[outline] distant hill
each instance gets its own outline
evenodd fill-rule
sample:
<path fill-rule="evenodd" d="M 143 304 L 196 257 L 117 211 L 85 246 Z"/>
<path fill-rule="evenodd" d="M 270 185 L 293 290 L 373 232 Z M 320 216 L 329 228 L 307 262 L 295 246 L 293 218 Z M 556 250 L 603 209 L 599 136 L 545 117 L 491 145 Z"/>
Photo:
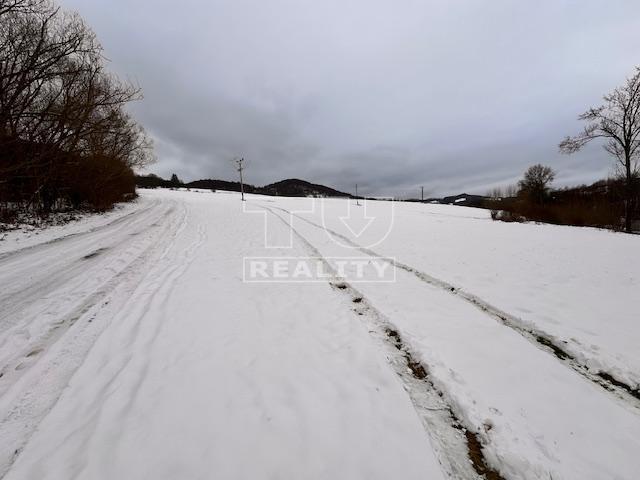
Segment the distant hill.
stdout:
<path fill-rule="evenodd" d="M 260 189 L 260 193 L 277 196 L 285 196 L 298 197 L 302 196 L 329 197 L 349 197 L 352 195 L 338 191 L 332 188 L 298 179 L 287 179 L 265 186 Z"/>
<path fill-rule="evenodd" d="M 210 189 L 215 190 L 235 191 L 239 192 L 241 190 L 240 183 L 214 179 L 202 179 L 187 183 L 183 186 L 190 188 Z M 247 193 L 259 193 L 258 188 L 250 184 L 244 184 L 244 191 Z"/>
<path fill-rule="evenodd" d="M 315 184 L 299 179 L 286 179 L 260 188 L 250 184 L 244 184 L 244 192 L 251 193 L 277 196 L 298 197 L 305 197 L 309 196 L 322 197 L 351 197 L 351 195 L 323 185 Z M 156 188 L 161 187 L 165 188 L 178 187 L 232 191 L 240 192 L 240 183 L 216 179 L 203 179 L 185 183 L 175 183 L 152 174 L 145 176 L 136 176 L 136 185 L 143 188 Z"/>
<path fill-rule="evenodd" d="M 488 197 L 478 195 L 474 195 L 464 193 L 456 195 L 440 198 L 432 198 L 425 200 L 425 203 L 432 203 L 454 205 L 474 207 L 483 207 L 484 204 Z"/>

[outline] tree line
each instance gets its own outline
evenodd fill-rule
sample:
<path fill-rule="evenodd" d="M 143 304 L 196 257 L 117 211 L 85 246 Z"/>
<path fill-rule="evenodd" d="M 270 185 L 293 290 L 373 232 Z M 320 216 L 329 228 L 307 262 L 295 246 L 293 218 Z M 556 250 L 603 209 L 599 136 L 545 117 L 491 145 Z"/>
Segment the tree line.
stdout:
<path fill-rule="evenodd" d="M 67 207 L 105 209 L 126 197 L 135 195 L 134 167 L 141 167 L 153 161 L 152 143 L 144 130 L 126 109 L 128 103 L 142 98 L 140 89 L 129 82 L 124 82 L 108 71 L 102 48 L 95 35 L 78 14 L 65 11 L 49 0 L 0 0 L 0 209 L 5 217 L 19 210 L 45 215 L 53 210 Z"/>
<path fill-rule="evenodd" d="M 559 145 L 560 152 L 573 155 L 593 140 L 601 140 L 605 151 L 613 158 L 616 169 L 615 178 L 576 188 L 552 191 L 550 187 L 556 174 L 550 167 L 538 164 L 528 168 L 518 186 L 509 187 L 505 190 L 495 189 L 489 194 L 492 199 L 487 202 L 493 218 L 510 221 L 537 220 L 557 223 L 599 226 L 623 230 L 630 233 L 634 230 L 634 221 L 640 218 L 640 171 L 638 161 L 640 154 L 640 68 L 636 68 L 634 74 L 626 80 L 624 84 L 603 97 L 603 104 L 589 109 L 578 118 L 587 123 L 582 131 L 574 136 L 567 136 Z"/>

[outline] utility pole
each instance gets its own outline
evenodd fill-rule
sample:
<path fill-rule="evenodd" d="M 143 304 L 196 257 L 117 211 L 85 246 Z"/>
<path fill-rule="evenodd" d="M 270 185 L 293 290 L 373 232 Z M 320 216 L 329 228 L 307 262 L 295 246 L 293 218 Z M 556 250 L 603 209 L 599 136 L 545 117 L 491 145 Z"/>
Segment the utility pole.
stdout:
<path fill-rule="evenodd" d="M 422 185 L 421 190 L 421 201 L 424 202 L 424 188 Z"/>
<path fill-rule="evenodd" d="M 244 158 L 239 158 L 235 160 L 236 164 L 237 170 L 239 173 L 240 178 L 241 194 L 241 199 L 243 202 L 245 201 L 244 194 L 243 176 L 244 164 Z"/>
<path fill-rule="evenodd" d="M 358 186 L 356 183 L 355 188 L 355 193 L 357 204 L 357 206 L 360 206 L 358 194 Z"/>

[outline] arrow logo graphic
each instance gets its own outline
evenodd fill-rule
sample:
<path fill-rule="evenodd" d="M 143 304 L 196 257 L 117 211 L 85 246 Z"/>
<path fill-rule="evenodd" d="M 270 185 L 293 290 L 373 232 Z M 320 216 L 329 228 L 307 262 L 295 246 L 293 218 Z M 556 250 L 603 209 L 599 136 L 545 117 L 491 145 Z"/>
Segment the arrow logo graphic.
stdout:
<path fill-rule="evenodd" d="M 339 217 L 340 220 L 354 237 L 359 238 L 371 224 L 375 218 L 367 216 L 366 209 L 367 203 L 365 199 L 363 206 L 354 209 L 356 213 L 352 210 L 352 204 L 350 200 L 348 202 L 347 215 Z"/>

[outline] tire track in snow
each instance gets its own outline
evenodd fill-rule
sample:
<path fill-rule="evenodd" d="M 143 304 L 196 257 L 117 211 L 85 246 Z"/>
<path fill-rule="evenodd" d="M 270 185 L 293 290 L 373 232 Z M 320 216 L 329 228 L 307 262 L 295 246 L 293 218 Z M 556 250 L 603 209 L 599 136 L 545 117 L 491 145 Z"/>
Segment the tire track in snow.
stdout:
<path fill-rule="evenodd" d="M 145 287 L 142 291 L 134 291 L 125 303 L 124 307 L 118 310 L 117 315 L 128 320 L 124 325 L 124 333 L 121 337 L 120 351 L 126 352 L 120 357 L 106 359 L 97 372 L 96 376 L 104 379 L 97 392 L 94 392 L 94 399 L 81 416 L 84 420 L 81 426 L 65 437 L 65 442 L 75 441 L 74 436 L 84 434 L 79 444 L 90 442 L 97 425 L 102 417 L 104 403 L 118 387 L 116 385 L 123 372 L 135 361 L 135 355 L 131 349 L 141 337 L 142 323 L 143 316 L 159 293 L 162 287 L 178 267 L 178 265 L 168 268 L 167 261 L 169 252 L 174 248 L 176 239 L 186 227 L 187 221 L 187 214 L 185 209 L 179 225 L 173 232 L 171 238 L 156 261 L 155 268 L 148 272 L 137 284 Z M 133 309 L 136 313 L 134 321 L 130 321 L 129 317 L 121 313 L 128 308 Z M 82 478 L 83 466 L 71 478 Z M 157 321 L 153 326 L 156 336 L 160 326 Z M 86 463 L 78 459 L 78 464 Z M 80 459 L 81 454 L 75 456 Z M 140 296 L 144 299 L 141 303 Z"/>
<path fill-rule="evenodd" d="M 89 296 L 69 314 L 61 319 L 50 334 L 28 359 L 32 364 L 22 372 L 20 377 L 12 379 L 12 383 L 0 398 L 0 428 L 3 432 L 0 447 L 0 478 L 4 476 L 20 454 L 39 424 L 56 404 L 65 387 L 96 341 L 134 292 L 133 286 L 138 285 L 140 279 L 150 275 L 146 266 L 159 249 L 164 248 L 161 255 L 165 255 L 186 218 L 186 208 L 179 212 L 174 212 L 163 226 L 161 235 L 155 236 L 162 242 L 152 241 L 128 264 L 99 289 Z M 173 232 L 168 247 L 164 234 L 168 232 Z"/>
<path fill-rule="evenodd" d="M 154 222 L 170 213 L 172 207 L 167 211 L 160 211 L 151 219 L 138 216 L 131 218 L 127 223 L 113 222 L 94 231 L 94 233 L 102 232 L 108 227 L 113 227 L 115 223 L 119 227 L 114 231 L 109 230 L 110 235 L 106 238 L 98 238 L 89 245 L 79 247 L 76 254 L 70 255 L 67 251 L 59 253 L 52 258 L 40 249 L 33 247 L 28 247 L 28 252 L 19 251 L 4 261 L 0 261 L 0 266 L 7 268 L 8 261 L 23 261 L 24 267 L 4 271 L 11 277 L 17 279 L 0 297 L 0 303 L 3 307 L 0 317 L 0 325 L 5 332 L 21 321 L 19 313 L 32 303 L 35 298 L 41 298 L 53 295 L 70 280 L 86 274 L 87 270 L 92 268 L 98 271 L 102 270 L 100 254 L 105 253 L 107 249 L 114 251 L 124 245 L 128 245 L 131 241 L 131 235 L 119 236 L 120 230 L 127 228 L 134 228 L 137 233 L 140 223 L 142 228 L 147 228 Z M 55 248 L 62 243 L 58 241 L 46 244 L 47 248 Z M 37 257 L 34 263 L 24 259 L 24 254 Z M 72 238 L 85 238 L 85 233 L 62 238 L 68 240 Z M 152 207 L 142 211 L 149 214 Z M 113 251 L 111 258 L 116 258 L 117 254 Z M 0 348 L 4 341 L 0 336 Z"/>
<path fill-rule="evenodd" d="M 135 218 L 155 207 L 160 203 L 157 199 L 152 204 L 145 208 L 132 211 L 117 218 L 105 224 L 97 226 L 87 230 L 58 237 L 41 243 L 12 250 L 8 252 L 0 253 L 0 261 L 4 261 L 8 257 L 12 259 L 21 254 L 28 252 L 36 251 L 66 240 L 77 237 L 81 237 L 98 232 L 105 229 L 127 222 L 133 218 Z"/>
<path fill-rule="evenodd" d="M 151 361 L 151 347 L 160 334 L 165 323 L 153 318 L 153 327 L 150 335 L 142 339 L 140 334 L 142 318 L 152 308 L 158 312 L 160 317 L 166 312 L 169 300 L 177 282 L 185 273 L 195 259 L 195 253 L 205 242 L 207 237 L 204 225 L 198 225 L 196 239 L 184 250 L 180 254 L 179 258 L 173 262 L 173 267 L 167 271 L 165 277 L 160 285 L 146 302 L 144 308 L 138 311 L 136 336 L 142 343 L 142 355 L 137 355 L 141 365 L 138 371 L 136 380 L 131 388 L 132 392 L 127 396 L 128 400 L 121 408 L 121 417 L 127 417 L 131 415 L 132 407 L 138 398 L 141 389 L 146 379 Z M 115 435 L 120 436 L 122 429 L 127 422 L 123 420 L 117 426 L 120 433 Z"/>
<path fill-rule="evenodd" d="M 380 255 L 373 250 L 359 245 L 348 237 L 326 227 L 280 207 L 273 206 L 273 208 L 294 216 L 312 226 L 328 232 L 346 242 L 362 253 L 384 261 L 393 266 L 413 275 L 423 282 L 446 291 L 477 308 L 501 324 L 515 331 L 539 349 L 551 354 L 559 361 L 586 379 L 602 388 L 626 405 L 631 406 L 637 413 L 640 409 L 640 386 L 633 387 L 618 379 L 609 372 L 601 370 L 594 372 L 574 354 L 568 351 L 566 347 L 567 343 L 559 340 L 534 326 L 525 324 L 521 319 L 498 308 L 479 297 L 459 287 L 421 271 L 407 264 Z"/>
<path fill-rule="evenodd" d="M 3 274 L 7 279 L 16 278 L 5 294 L 0 296 L 0 303 L 3 307 L 0 313 L 0 353 L 0 396 L 12 385 L 7 377 L 15 380 L 15 370 L 20 370 L 27 365 L 33 364 L 36 350 L 44 350 L 58 339 L 82 316 L 117 286 L 120 280 L 131 271 L 131 266 L 139 257 L 143 256 L 156 244 L 155 237 L 150 235 L 133 240 L 127 231 L 148 228 L 150 224 L 173 210 L 172 204 L 160 211 L 145 209 L 146 214 L 134 221 L 125 223 L 128 228 L 118 227 L 115 231 L 109 230 L 109 239 L 104 239 L 101 233 L 97 239 L 91 239 L 86 246 L 76 247 L 74 239 L 71 245 L 56 243 L 53 251 L 30 250 L 27 258 L 20 254 L 23 263 Z M 82 256 L 87 250 L 96 253 L 95 247 L 108 244 L 109 253 L 105 259 Z M 171 227 L 170 222 L 157 229 L 156 235 L 161 235 Z M 52 265 L 45 270 L 39 266 L 43 261 Z M 105 254 L 104 247 L 97 250 Z M 48 261 L 52 254 L 57 258 Z"/>
<path fill-rule="evenodd" d="M 81 426 L 69 434 L 65 440 L 81 447 L 92 440 L 95 431 L 103 416 L 105 401 L 117 390 L 127 390 L 128 394 L 121 396 L 127 399 L 118 406 L 122 418 L 130 415 L 132 405 L 138 397 L 138 393 L 146 380 L 150 362 L 150 349 L 164 326 L 163 310 L 176 283 L 195 259 L 195 253 L 207 239 L 203 225 L 198 226 L 195 240 L 185 248 L 178 251 L 175 247 L 177 239 L 187 227 L 188 220 L 186 215 L 154 266 L 139 284 L 143 287 L 131 295 L 125 305 L 119 312 L 121 331 L 116 332 L 120 354 L 115 357 L 105 357 L 104 361 L 95 376 L 101 381 L 93 395 L 94 401 L 83 410 L 81 416 L 84 420 Z M 87 449 L 79 448 L 76 456 L 78 467 L 72 478 L 82 478 L 87 464 L 83 459 Z M 112 445 L 116 447 L 126 421 L 122 420 L 112 427 L 110 434 L 113 439 Z M 155 311 L 158 315 L 149 315 L 149 311 Z M 122 376 L 126 370 L 127 376 Z"/>
<path fill-rule="evenodd" d="M 462 412 L 456 412 L 455 402 L 451 400 L 444 386 L 436 385 L 436 379 L 431 377 L 428 366 L 418 360 L 414 350 L 400 335 L 397 328 L 388 317 L 374 307 L 364 295 L 352 285 L 338 276 L 337 272 L 334 268 L 311 242 L 270 207 L 260 205 L 290 228 L 308 251 L 323 264 L 327 272 L 331 272 L 332 280 L 328 282 L 334 290 L 348 297 L 353 305 L 352 309 L 359 319 L 365 323 L 371 335 L 387 354 L 389 363 L 402 382 L 422 423 L 425 430 L 429 436 L 436 455 L 445 472 L 449 477 L 464 480 L 478 479 L 495 480 L 505 480 L 498 471 L 490 465 L 484 454 L 482 441 Z"/>

